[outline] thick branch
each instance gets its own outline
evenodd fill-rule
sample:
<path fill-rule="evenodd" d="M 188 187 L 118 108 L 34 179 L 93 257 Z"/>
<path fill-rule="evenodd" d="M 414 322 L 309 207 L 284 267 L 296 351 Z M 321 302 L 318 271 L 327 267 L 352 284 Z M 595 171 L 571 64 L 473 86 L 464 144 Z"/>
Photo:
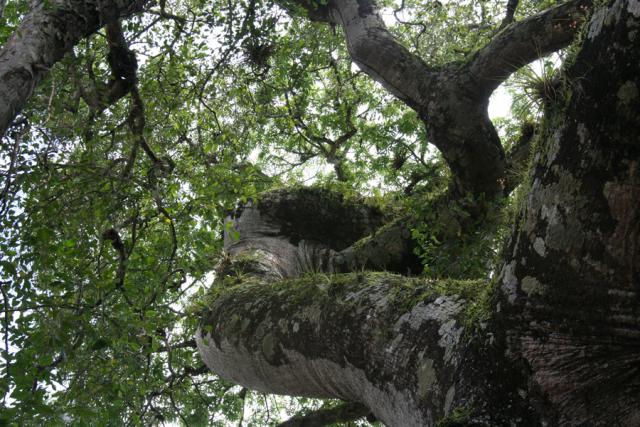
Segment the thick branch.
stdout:
<path fill-rule="evenodd" d="M 108 228 L 102 235 L 103 239 L 111 241 L 113 247 L 118 254 L 119 261 L 116 276 L 117 281 L 116 284 L 116 288 L 120 288 L 124 285 L 124 281 L 127 269 L 126 267 L 128 255 L 127 254 L 126 248 L 117 230 L 113 228 Z"/>
<path fill-rule="evenodd" d="M 425 96 L 429 93 L 435 74 L 418 56 L 411 53 L 389 33 L 379 13 L 373 0 L 336 0 L 331 9 L 331 14 L 335 21 L 343 27 L 348 49 L 352 59 L 364 71 L 412 108 L 419 112 L 423 110 L 427 100 Z"/>
<path fill-rule="evenodd" d="M 137 81 L 137 62 L 135 54 L 129 47 L 124 35 L 121 25 L 118 21 L 114 21 L 106 26 L 107 39 L 109 46 L 108 61 L 112 74 L 111 79 L 108 85 L 103 101 L 105 105 L 110 105 L 123 97 L 133 89 Z"/>
<path fill-rule="evenodd" d="M 0 51 L 0 113 L 0 135 L 4 135 L 5 131 L 19 111 L 25 106 L 35 87 L 42 79 L 49 69 L 83 38 L 93 33 L 106 24 L 113 22 L 121 17 L 130 15 L 141 10 L 145 0 L 55 1 L 34 3 L 34 7 L 24 18 L 18 29 Z"/>
<path fill-rule="evenodd" d="M 432 83 L 435 73 L 417 56 L 410 52 L 391 35 L 381 17 L 373 0 L 338 0 L 329 2 L 328 6 L 317 7 L 317 2 L 310 3 L 304 0 L 297 0 L 295 4 L 307 11 L 311 19 L 337 24 L 343 27 L 348 50 L 353 61 L 370 76 L 380 83 L 388 90 L 411 107 L 418 111 L 422 110 L 426 102 L 424 97 Z"/>
<path fill-rule="evenodd" d="M 422 60 L 396 41 L 388 31 L 372 0 L 337 0 L 329 4 L 331 19 L 343 27 L 350 56 L 363 70 L 418 113 L 425 122 L 429 139 L 442 152 L 454 175 L 454 187 L 459 196 L 470 192 L 477 195 L 483 194 L 492 197 L 502 192 L 501 182 L 505 173 L 504 155 L 498 136 L 486 113 L 488 97 L 478 98 L 473 83 L 464 72 L 460 75 L 457 68 L 446 67 L 440 70 L 432 70 Z"/>
<path fill-rule="evenodd" d="M 201 356 L 209 368 L 224 378 L 249 388 L 265 392 L 324 398 L 335 398 L 363 403 L 384 423 L 391 426 L 431 425 L 451 409 L 455 391 L 453 385 L 461 351 L 463 328 L 455 319 L 462 311 L 465 302 L 457 297 L 438 297 L 433 284 L 384 273 L 363 273 L 329 277 L 318 275 L 286 282 L 242 284 L 221 291 L 211 302 L 203 318 L 196 339 Z"/>
<path fill-rule="evenodd" d="M 380 211 L 357 200 L 345 200 L 342 195 L 327 190 L 308 188 L 294 190 L 270 192 L 236 210 L 232 217 L 227 218 L 228 226 L 225 230 L 225 248 L 231 256 L 259 252 L 260 256 L 245 257 L 244 265 L 234 268 L 262 276 L 269 275 L 275 279 L 292 278 L 311 272 L 342 273 L 366 269 L 380 271 L 391 271 L 403 274 L 417 274 L 423 269 L 420 260 L 414 253 L 415 246 L 410 230 L 414 223 L 409 217 L 400 218 L 382 227 L 384 219 Z M 220 275 L 228 274 L 228 271 L 221 271 Z"/>
<path fill-rule="evenodd" d="M 107 59 L 111 72 L 111 76 L 107 84 L 98 83 L 93 72 L 91 61 L 87 65 L 88 73 L 91 80 L 89 88 L 84 88 L 81 82 L 77 77 L 78 92 L 90 109 L 92 116 L 97 115 L 124 97 L 134 89 L 137 81 L 137 60 L 134 52 L 129 48 L 119 21 L 115 21 L 106 25 L 106 37 L 109 48 Z"/>
<path fill-rule="evenodd" d="M 469 63 L 469 70 L 477 85 L 476 90 L 483 96 L 488 96 L 514 71 L 535 60 L 569 45 L 588 14 L 592 6 L 592 0 L 573 0 L 547 10 L 508 26 L 494 37 L 488 44 L 476 53 Z"/>
<path fill-rule="evenodd" d="M 358 403 L 346 402 L 337 406 L 329 408 L 321 408 L 306 414 L 296 416 L 278 425 L 277 427 L 321 427 L 341 422 L 350 422 L 367 416 L 371 412 L 363 405 Z"/>
<path fill-rule="evenodd" d="M 225 231 L 225 248 L 230 255 L 260 251 L 263 255 L 254 263 L 244 266 L 260 276 L 270 275 L 274 278 L 293 278 L 312 271 L 333 272 L 332 260 L 336 253 L 346 249 L 359 239 L 371 234 L 384 223 L 384 216 L 378 209 L 368 206 L 360 201 L 345 199 L 341 194 L 315 188 L 301 188 L 296 190 L 283 190 L 267 193 L 237 209 L 229 219 Z"/>
<path fill-rule="evenodd" d="M 363 272 L 362 266 L 380 268 L 410 254 L 410 234 L 402 220 L 378 230 L 372 238 L 353 244 L 352 239 L 367 230 L 361 224 L 371 224 L 371 211 L 318 190 L 299 189 L 264 194 L 256 200 L 236 211 L 225 230 L 225 248 L 229 255 L 219 268 L 216 281 L 207 298 L 196 342 L 205 363 L 220 376 L 249 388 L 265 392 L 337 399 L 362 403 L 388 426 L 431 425 L 466 399 L 469 382 L 459 389 L 463 377 L 457 375 L 469 343 L 462 340 L 464 327 L 460 321 L 466 306 L 478 307 L 474 300 L 485 285 L 481 281 L 448 282 L 444 283 L 385 273 Z M 357 273 L 331 274 L 354 267 Z M 356 230 L 349 241 L 344 234 L 347 229 Z M 467 360 L 464 365 L 471 369 L 477 361 Z M 474 390 L 474 400 L 482 395 Z M 474 381 L 485 382 L 475 374 Z M 340 263 L 348 255 L 350 260 Z"/>
<path fill-rule="evenodd" d="M 410 217 L 406 216 L 398 219 L 384 226 L 373 234 L 358 241 L 349 247 L 333 255 L 329 263 L 332 272 L 347 272 L 365 269 L 377 271 L 392 271 L 407 275 L 418 274 L 422 271 L 423 267 L 418 257 L 414 252 L 416 246 L 411 234 L 411 228 L 416 224 Z"/>

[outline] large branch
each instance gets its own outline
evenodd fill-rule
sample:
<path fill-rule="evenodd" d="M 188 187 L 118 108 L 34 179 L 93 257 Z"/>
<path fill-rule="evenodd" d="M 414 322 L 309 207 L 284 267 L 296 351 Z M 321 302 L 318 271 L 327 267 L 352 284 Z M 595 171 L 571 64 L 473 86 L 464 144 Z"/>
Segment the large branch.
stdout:
<path fill-rule="evenodd" d="M 47 2 L 38 2 L 25 17 L 16 31 L 0 51 L 0 113 L 0 135 L 3 135 L 12 121 L 25 105 L 32 94 L 34 89 L 51 67 L 82 39 L 93 33 L 103 26 L 116 20 L 121 17 L 130 15 L 141 10 L 146 0 L 90 0 L 86 1 L 74 0 L 70 1 L 54 0 Z"/>
<path fill-rule="evenodd" d="M 425 94 L 429 93 L 429 89 L 433 84 L 433 78 L 437 75 L 418 56 L 410 52 L 391 35 L 381 17 L 373 0 L 335 0 L 320 9 L 314 4 L 304 0 L 296 0 L 297 4 L 306 10 L 311 19 L 334 23 L 342 26 L 351 58 L 359 67 L 405 103 L 417 111 L 421 111 L 426 103 Z"/>
<path fill-rule="evenodd" d="M 518 69 L 535 60 L 556 51 L 569 45 L 589 13 L 592 6 L 593 0 L 573 0 L 551 8 L 508 26 L 494 37 L 488 44 L 477 52 L 470 61 L 468 66 L 472 76 L 476 82 L 478 92 L 483 96 L 488 96 L 511 74 Z"/>
<path fill-rule="evenodd" d="M 370 230 L 375 221 L 375 210 L 318 189 L 267 192 L 236 211 L 226 227 L 225 245 L 228 255 L 218 269 L 216 281 L 206 299 L 196 340 L 200 354 L 209 368 L 224 378 L 249 388 L 265 392 L 323 398 L 335 398 L 363 404 L 382 422 L 391 426 L 432 425 L 456 407 L 469 404 L 470 394 L 480 417 L 495 413 L 494 395 L 499 397 L 496 402 L 504 407 L 504 395 L 497 395 L 496 388 L 487 387 L 483 374 L 499 369 L 493 356 L 483 354 L 482 366 L 478 365 L 477 353 L 469 351 L 471 342 L 463 339 L 469 313 L 466 307 L 476 307 L 485 284 L 480 281 L 437 281 L 407 277 L 385 272 L 363 272 L 360 261 L 366 266 L 383 267 L 388 261 L 394 264 L 397 250 L 406 257 L 408 236 L 398 222 L 382 228 L 371 238 L 354 245 L 353 241 Z M 355 273 L 330 274 L 345 266 L 357 269 Z M 512 393 L 509 408 L 516 408 L 522 398 Z M 337 259 L 349 253 L 354 263 L 338 264 Z M 466 369 L 475 370 L 472 377 L 460 374 Z"/>
<path fill-rule="evenodd" d="M 353 241 L 374 231 L 381 214 L 359 202 L 346 200 L 337 194 L 317 189 L 268 192 L 236 211 L 226 230 L 225 246 L 230 258 L 218 269 L 218 279 L 207 305 L 196 340 L 204 361 L 216 374 L 246 387 L 266 392 L 345 400 L 365 404 L 381 420 L 392 425 L 429 425 L 451 408 L 451 387 L 458 358 L 455 354 L 463 328 L 454 319 L 464 305 L 457 297 L 437 297 L 433 283 L 385 273 L 362 273 L 328 276 L 320 272 L 333 272 L 335 256 L 349 249 Z M 416 346 L 424 348 L 423 359 L 410 356 Z M 386 399 L 386 390 L 392 377 L 393 398 Z M 381 243 L 383 248 L 390 252 L 397 248 Z M 407 360 L 408 365 L 397 365 L 398 358 Z M 425 406 L 412 395 L 429 401 Z"/>
<path fill-rule="evenodd" d="M 263 277 L 269 275 L 274 279 L 293 278 L 313 272 L 334 273 L 343 273 L 362 270 L 391 271 L 403 274 L 418 274 L 422 269 L 422 264 L 414 252 L 415 246 L 410 229 L 416 223 L 408 216 L 396 219 L 383 226 L 385 218 L 377 208 L 368 206 L 361 200 L 347 200 L 339 193 L 317 188 L 301 188 L 268 192 L 238 208 L 227 220 L 228 225 L 225 231 L 225 249 L 230 256 L 244 255 L 243 273 L 257 274 Z M 224 267 L 220 275 L 229 274 L 228 268 Z M 249 253 L 261 255 L 248 257 Z"/>
<path fill-rule="evenodd" d="M 363 70 L 418 113 L 426 125 L 428 138 L 442 153 L 453 173 L 452 190 L 460 196 L 470 193 L 476 196 L 482 195 L 490 199 L 505 192 L 507 167 L 503 150 L 497 133 L 487 114 L 488 99 L 492 91 L 514 71 L 535 59 L 568 45 L 590 7 L 591 0 L 575 0 L 506 27 L 461 68 L 459 64 L 448 64 L 436 70 L 430 68 L 418 57 L 396 41 L 386 28 L 373 0 L 335 0 L 322 7 L 315 7 L 309 1 L 293 0 L 308 11 L 311 19 L 335 23 L 343 27 L 350 56 Z M 507 14 L 510 20 L 517 2 L 511 2 Z"/>

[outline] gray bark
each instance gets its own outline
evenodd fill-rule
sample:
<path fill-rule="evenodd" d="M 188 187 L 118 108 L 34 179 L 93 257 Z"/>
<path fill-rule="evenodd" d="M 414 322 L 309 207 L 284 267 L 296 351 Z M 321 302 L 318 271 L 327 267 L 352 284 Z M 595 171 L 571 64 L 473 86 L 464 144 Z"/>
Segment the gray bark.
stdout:
<path fill-rule="evenodd" d="M 454 375 L 458 366 L 463 327 L 456 319 L 465 301 L 456 297 L 425 297 L 416 306 L 401 291 L 406 284 L 404 278 L 384 273 L 373 275 L 369 273 L 352 278 L 325 280 L 321 276 L 305 281 L 284 282 L 276 286 L 266 283 L 244 284 L 230 289 L 214 301 L 204 318 L 196 338 L 199 350 L 207 366 L 222 377 L 250 388 L 265 392 L 323 398 L 334 398 L 363 403 L 386 425 L 409 426 L 431 425 L 450 410 L 455 391 Z M 429 285 L 416 283 L 415 292 L 429 293 Z M 395 291 L 400 294 L 397 299 L 389 298 Z"/>
<path fill-rule="evenodd" d="M 466 407 L 472 401 L 482 408 L 482 416 L 495 410 L 496 405 L 476 393 L 469 398 L 470 381 L 461 373 L 471 347 L 465 336 L 466 302 L 476 303 L 477 293 L 485 284 L 456 282 L 457 292 L 449 293 L 441 282 L 381 272 L 364 272 L 362 267 L 383 269 L 388 261 L 403 266 L 412 253 L 404 248 L 411 241 L 402 222 L 397 220 L 376 230 L 381 221 L 380 213 L 357 202 L 344 200 L 337 194 L 315 189 L 300 189 L 267 193 L 235 211 L 226 228 L 225 247 L 229 255 L 219 268 L 217 283 L 211 291 L 196 340 L 204 362 L 218 375 L 247 387 L 265 392 L 344 400 L 363 404 L 386 425 L 411 426 L 432 425 L 458 407 Z M 513 409 L 524 405 L 517 394 L 506 392 L 500 395 L 501 402 L 508 398 Z M 486 364 L 487 371 L 501 372 L 507 369 L 495 365 L 493 355 Z M 336 274 L 350 265 L 357 273 Z M 490 419 L 505 419 L 501 412 Z M 374 231 L 371 237 L 352 241 Z"/>
<path fill-rule="evenodd" d="M 268 193 L 238 210 L 227 229 L 225 243 L 231 260 L 219 270 L 220 277 L 237 278 L 240 283 L 224 289 L 207 310 L 196 338 L 203 360 L 217 374 L 251 388 L 267 392 L 326 398 L 331 397 L 364 404 L 381 420 L 390 425 L 418 426 L 431 423 L 443 414 L 451 399 L 450 382 L 457 362 L 451 358 L 463 328 L 454 318 L 463 304 L 459 297 L 437 296 L 433 284 L 386 273 L 329 276 L 336 270 L 335 259 L 344 251 L 352 252 L 354 240 L 372 233 L 382 222 L 382 215 L 376 210 L 325 191 L 309 189 Z M 439 359 L 414 357 L 415 346 L 440 348 Z M 395 385 L 388 382 L 394 375 L 391 371 L 398 360 L 405 364 L 407 372 Z M 434 396 L 437 401 L 421 410 L 422 405 L 411 395 Z M 413 299 L 421 299 L 421 304 L 416 308 Z M 412 292 L 406 294 L 400 290 L 411 287 Z M 413 381 L 408 393 L 406 381 Z M 425 328 L 431 329 L 431 334 L 424 334 Z M 396 291 L 397 298 L 388 297 Z"/>
<path fill-rule="evenodd" d="M 121 17 L 130 15 L 141 10 L 146 0 L 79 1 L 81 0 L 63 1 L 54 0 L 46 2 L 33 2 L 34 6 L 25 17 L 16 32 L 4 45 L 0 51 L 0 116 L 0 135 L 3 135 L 15 117 L 23 108 L 31 96 L 35 87 L 43 78 L 51 67 L 82 39 L 95 32 L 104 25 L 114 22 Z"/>

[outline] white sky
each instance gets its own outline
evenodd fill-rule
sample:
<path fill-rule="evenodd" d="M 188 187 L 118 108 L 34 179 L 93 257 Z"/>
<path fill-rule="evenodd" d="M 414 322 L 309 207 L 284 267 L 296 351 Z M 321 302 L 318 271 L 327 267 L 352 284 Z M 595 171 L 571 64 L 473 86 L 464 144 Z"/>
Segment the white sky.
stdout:
<path fill-rule="evenodd" d="M 512 99 L 511 95 L 507 91 L 502 84 L 491 96 L 489 105 L 488 109 L 489 117 L 493 120 L 497 118 L 504 117 L 508 117 L 510 114 Z"/>

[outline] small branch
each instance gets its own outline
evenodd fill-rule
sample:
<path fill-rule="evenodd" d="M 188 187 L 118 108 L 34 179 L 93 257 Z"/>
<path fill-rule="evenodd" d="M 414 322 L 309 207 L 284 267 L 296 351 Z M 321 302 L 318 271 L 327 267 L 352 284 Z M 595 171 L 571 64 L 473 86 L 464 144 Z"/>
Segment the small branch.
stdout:
<path fill-rule="evenodd" d="M 514 16 L 519 3 L 519 0 L 509 0 L 506 7 L 506 11 L 505 16 L 502 22 L 501 21 L 500 29 L 501 29 L 512 23 L 514 20 Z"/>
<path fill-rule="evenodd" d="M 56 89 L 56 84 L 55 79 L 56 78 L 52 77 L 51 90 L 46 110 L 46 116 L 45 123 L 49 122 L 51 115 L 51 110 L 54 97 Z"/>
<path fill-rule="evenodd" d="M 416 21 L 406 21 L 402 19 L 399 15 L 405 8 L 405 0 L 401 0 L 401 5 L 393 11 L 393 15 L 398 22 L 404 25 L 418 27 L 421 29 L 415 37 L 413 44 L 415 49 L 418 50 L 420 38 L 426 33 L 427 27 L 424 23 Z"/>
<path fill-rule="evenodd" d="M 9 329 L 10 323 L 9 311 L 10 301 L 7 290 L 5 288 L 5 283 L 8 287 L 11 282 L 7 281 L 8 282 L 0 282 L 0 290 L 3 296 L 4 316 L 3 322 L 4 348 L 5 369 L 7 384 L 7 389 L 3 390 L 3 400 L 2 398 L 3 405 L 5 404 L 11 382 L 11 358 L 9 340 L 10 333 Z"/>
<path fill-rule="evenodd" d="M 419 57 L 411 52 L 394 38 L 388 30 L 373 0 L 340 0 L 318 8 L 317 3 L 306 0 L 294 0 L 295 4 L 307 11 L 310 19 L 338 24 L 343 27 L 349 53 L 353 61 L 367 74 L 416 111 L 423 111 L 429 89 L 433 86 L 436 73 Z M 286 8 L 288 2 L 280 1 L 281 5 Z"/>
<path fill-rule="evenodd" d="M 134 86 L 131 90 L 131 110 L 127 121 L 129 128 L 134 136 L 135 144 L 140 145 L 147 156 L 151 160 L 154 165 L 160 164 L 161 163 L 159 159 L 148 144 L 144 136 L 144 131 L 146 123 L 144 108 L 144 104 L 137 88 Z"/>
<path fill-rule="evenodd" d="M 102 96 L 104 104 L 108 105 L 112 104 L 130 92 L 137 82 L 137 60 L 134 52 L 130 50 L 119 21 L 108 24 L 105 28 L 109 47 L 109 51 L 107 58 L 112 74 L 112 76 L 108 84 L 107 91 Z"/>
<path fill-rule="evenodd" d="M 205 365 L 202 365 L 196 368 L 193 368 L 189 366 L 185 367 L 184 371 L 185 375 L 194 376 L 210 373 L 211 372 L 209 368 Z"/>
<path fill-rule="evenodd" d="M 116 276 L 117 279 L 116 286 L 118 289 L 123 287 L 126 273 L 126 269 L 127 257 L 125 246 L 118 232 L 113 227 L 104 231 L 102 235 L 103 239 L 111 241 L 112 246 L 118 254 L 119 258 L 119 262 L 117 271 Z"/>
<path fill-rule="evenodd" d="M 0 202 L 2 202 L 2 208 L 0 213 L 4 216 L 6 210 L 10 209 L 11 205 L 8 197 L 10 193 L 14 175 L 16 172 L 18 158 L 22 141 L 22 136 L 28 129 L 28 125 L 25 120 L 25 125 L 21 131 L 12 136 L 14 140 L 12 150 L 9 156 L 10 161 L 7 169 L 4 187 L 0 193 Z"/>
<path fill-rule="evenodd" d="M 159 10 L 147 10 L 146 13 L 157 16 L 164 19 L 169 19 L 175 21 L 178 26 L 180 31 L 184 25 L 185 25 L 187 21 L 186 18 L 169 13 L 163 10 L 157 11 Z"/>

